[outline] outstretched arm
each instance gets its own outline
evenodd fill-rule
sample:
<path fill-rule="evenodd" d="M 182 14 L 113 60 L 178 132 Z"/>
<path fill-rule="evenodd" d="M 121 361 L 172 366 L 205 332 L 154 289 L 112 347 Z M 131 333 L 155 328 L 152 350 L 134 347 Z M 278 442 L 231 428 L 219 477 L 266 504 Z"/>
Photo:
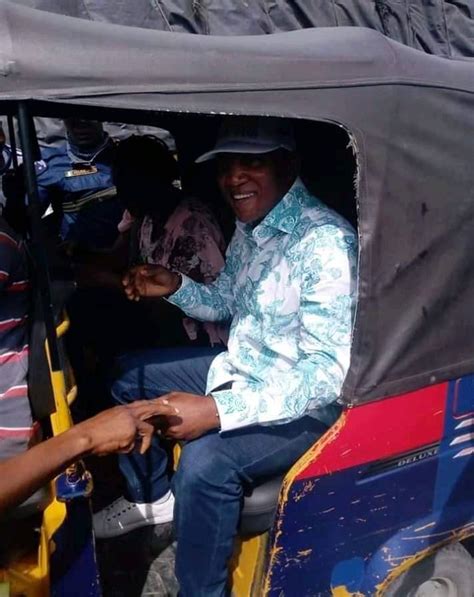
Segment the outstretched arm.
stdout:
<path fill-rule="evenodd" d="M 142 297 L 164 297 L 172 303 L 180 308 L 189 316 L 202 321 L 228 321 L 232 316 L 234 305 L 233 289 L 235 277 L 235 273 L 238 269 L 240 260 L 239 251 L 239 241 L 234 237 L 227 251 L 225 265 L 214 282 L 210 284 L 204 284 L 195 282 L 188 277 L 171 271 L 159 265 L 144 265 L 133 268 L 127 273 L 123 280 L 125 292 L 130 300 L 138 300 Z"/>
<path fill-rule="evenodd" d="M 21 503 L 70 464 L 87 455 L 104 455 L 116 452 L 126 453 L 134 449 L 136 442 L 140 440 L 140 453 L 144 452 L 148 449 L 154 429 L 152 425 L 143 421 L 127 406 L 119 406 L 103 412 L 96 416 L 73 427 L 64 433 L 47 440 L 16 456 L 0 462 L 0 513 Z"/>

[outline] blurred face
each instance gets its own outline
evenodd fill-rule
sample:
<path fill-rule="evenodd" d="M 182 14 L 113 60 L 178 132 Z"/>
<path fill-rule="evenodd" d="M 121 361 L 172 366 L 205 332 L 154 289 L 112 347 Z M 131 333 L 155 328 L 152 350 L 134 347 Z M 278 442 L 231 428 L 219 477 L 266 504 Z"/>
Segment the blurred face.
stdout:
<path fill-rule="evenodd" d="M 296 177 L 296 172 L 293 155 L 285 151 L 279 150 L 263 154 L 221 154 L 217 155 L 218 184 L 223 195 L 233 210 L 237 219 L 245 223 L 257 222 L 264 218 L 283 197 L 292 185 Z"/>
<path fill-rule="evenodd" d="M 101 123 L 97 121 L 91 121 L 72 118 L 64 120 L 68 134 L 72 141 L 80 148 L 92 148 L 99 145 L 103 139 L 103 128 Z"/>
<path fill-rule="evenodd" d="M 116 175 L 115 182 L 118 196 L 124 205 L 134 217 L 142 217 L 146 215 L 150 215 L 158 203 L 157 198 L 162 196 L 159 179 L 151 173 L 146 173 L 141 171 L 129 170 L 124 169 Z"/>

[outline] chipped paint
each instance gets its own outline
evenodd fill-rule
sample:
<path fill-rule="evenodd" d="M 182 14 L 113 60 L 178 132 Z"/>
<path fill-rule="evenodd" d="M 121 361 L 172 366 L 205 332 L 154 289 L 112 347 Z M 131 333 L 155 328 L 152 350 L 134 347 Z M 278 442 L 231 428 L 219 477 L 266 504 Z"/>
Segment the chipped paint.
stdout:
<path fill-rule="evenodd" d="M 312 552 L 313 551 L 312 548 L 309 548 L 305 550 L 300 550 L 297 552 L 299 557 L 308 557 Z"/>
<path fill-rule="evenodd" d="M 276 529 L 272 545 L 269 552 L 269 562 L 263 585 L 262 596 L 268 595 L 271 588 L 272 573 L 278 562 L 284 548 L 278 546 L 282 533 L 286 505 L 287 505 L 292 484 L 299 474 L 307 468 L 308 464 L 314 461 L 322 452 L 327 446 L 336 440 L 347 421 L 347 413 L 343 412 L 341 416 L 331 428 L 321 437 L 319 441 L 296 462 L 285 477 L 280 494 L 280 498 L 276 518 Z"/>
<path fill-rule="evenodd" d="M 335 507 L 333 507 L 328 509 L 318 512 L 320 513 L 318 514 L 325 514 L 335 511 Z"/>
<path fill-rule="evenodd" d="M 441 540 L 414 554 L 397 557 L 389 554 L 386 561 L 391 565 L 391 562 L 395 562 L 400 561 L 381 583 L 376 586 L 377 591 L 374 597 L 383 597 L 386 590 L 395 579 L 422 560 L 428 557 L 442 547 L 449 544 L 464 540 L 474 535 L 474 523 L 470 523 L 457 529 L 431 536 L 446 535 L 445 539 Z"/>
<path fill-rule="evenodd" d="M 297 493 L 293 496 L 293 501 L 297 502 L 314 489 L 315 485 L 315 481 L 311 480 L 310 480 L 306 482 L 305 482 L 301 491 Z"/>
<path fill-rule="evenodd" d="M 408 541 L 413 540 L 427 539 L 431 539 L 435 537 L 444 537 L 449 536 L 453 533 L 459 532 L 459 528 L 452 530 L 447 530 L 442 532 L 429 534 L 427 535 L 414 536 L 402 537 L 402 540 Z M 471 528 L 474 534 L 474 523 L 470 522 L 460 528 L 464 530 Z M 405 529 L 408 530 L 410 529 Z"/>
<path fill-rule="evenodd" d="M 444 513 L 447 491 L 438 498 L 439 508 L 433 509 L 429 492 L 414 494 L 415 480 L 425 477 L 428 483 L 433 483 L 439 466 L 435 458 L 424 465 L 420 473 L 409 469 L 397 484 L 398 470 L 394 470 L 393 483 L 386 483 L 386 475 L 377 476 L 379 470 L 373 463 L 391 457 L 393 452 L 404 453 L 428 442 L 442 442 L 443 427 L 437 419 L 442 412 L 450 413 L 450 409 L 440 410 L 441 402 L 447 399 L 447 385 L 442 392 L 437 390 L 435 407 L 436 415 L 424 419 L 436 420 L 436 427 L 429 421 L 421 436 L 416 435 L 416 442 L 408 443 L 413 434 L 403 436 L 398 443 L 390 440 L 388 448 L 385 435 L 378 433 L 380 452 L 376 460 L 370 450 L 370 442 L 359 449 L 359 442 L 365 437 L 355 432 L 351 436 L 352 423 L 360 422 L 354 414 L 357 409 L 345 410 L 346 424 L 337 426 L 332 438 L 330 432 L 298 462 L 285 480 L 281 496 L 287 502 L 281 503 L 272 541 L 273 546 L 287 552 L 287 556 L 276 550 L 265 578 L 265 595 L 281 595 L 297 587 L 300 594 L 329 594 L 344 597 L 362 594 L 369 596 L 384 595 L 387 586 L 409 568 L 430 555 L 441 546 L 474 534 L 474 523 L 468 525 L 469 513 L 466 505 L 466 516 L 455 511 L 434 523 L 435 513 Z M 360 573 L 355 575 L 343 568 L 356 557 L 361 560 Z M 423 393 L 419 398 L 420 413 L 428 404 L 433 406 Z M 304 483 L 310 480 L 318 481 L 317 491 L 308 491 Z M 318 539 L 313 535 L 318 527 L 317 522 L 323 525 L 323 536 Z M 451 526 L 464 525 L 456 535 L 447 527 L 452 518 Z M 361 554 L 357 542 L 363 538 L 368 545 Z M 354 484 L 354 494 L 344 490 L 344 482 Z M 451 470 L 452 454 L 448 453 L 446 466 Z M 310 547 L 314 550 L 306 558 L 301 555 Z M 315 520 L 314 531 L 310 531 L 307 523 Z M 344 472 L 345 480 L 336 475 L 339 471 Z M 404 415 L 397 411 L 391 420 Z M 357 449 L 349 450 L 350 440 Z M 306 580 L 302 575 L 303 570 L 309 576 Z M 407 516 L 396 517 L 399 512 Z M 306 494 L 308 498 L 298 503 Z"/>
<path fill-rule="evenodd" d="M 420 531 L 424 531 L 425 529 L 429 529 L 430 527 L 434 527 L 436 523 L 437 522 L 429 522 L 429 523 L 422 526 L 423 527 L 419 527 L 413 532 L 417 533 Z"/>

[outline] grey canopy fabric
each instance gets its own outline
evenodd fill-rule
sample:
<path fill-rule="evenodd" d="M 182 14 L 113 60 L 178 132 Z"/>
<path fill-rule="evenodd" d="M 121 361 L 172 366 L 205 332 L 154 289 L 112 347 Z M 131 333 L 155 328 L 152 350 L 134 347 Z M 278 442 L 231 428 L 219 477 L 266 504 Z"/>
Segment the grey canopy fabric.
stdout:
<path fill-rule="evenodd" d="M 245 2 L 241 0 L 135 0 L 131 2 L 119 2 L 110 0 L 19 0 L 23 4 L 53 12 L 88 19 L 160 30 L 215 35 L 246 35 L 265 34 L 314 27 L 360 26 L 374 29 L 401 43 L 428 53 L 446 56 L 474 56 L 474 0 L 362 0 L 253 0 Z"/>
<path fill-rule="evenodd" d="M 150 31 L 73 19 L 0 2 L 0 113 L 14 111 L 17 100 L 28 100 L 33 113 L 96 110 L 105 118 L 127 118 L 160 125 L 163 119 L 187 119 L 193 115 L 246 114 L 332 122 L 349 131 L 358 161 L 358 218 L 360 243 L 358 303 L 353 339 L 351 366 L 343 390 L 344 399 L 352 404 L 412 390 L 474 371 L 474 167 L 474 62 L 434 57 L 396 43 L 374 31 L 362 28 L 312 29 L 266 36 L 214 37 Z"/>

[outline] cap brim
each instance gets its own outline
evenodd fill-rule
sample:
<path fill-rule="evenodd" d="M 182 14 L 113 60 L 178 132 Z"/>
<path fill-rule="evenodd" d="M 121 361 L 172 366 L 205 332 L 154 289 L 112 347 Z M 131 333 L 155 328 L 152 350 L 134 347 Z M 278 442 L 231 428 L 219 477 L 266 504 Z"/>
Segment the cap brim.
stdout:
<path fill-rule="evenodd" d="M 282 144 L 240 144 L 236 143 L 231 145 L 219 147 L 205 153 L 198 157 L 195 161 L 195 163 L 202 163 L 214 159 L 217 155 L 225 153 L 231 153 L 238 154 L 242 153 L 247 154 L 253 154 L 268 153 L 282 148 L 292 152 L 294 149 Z"/>

